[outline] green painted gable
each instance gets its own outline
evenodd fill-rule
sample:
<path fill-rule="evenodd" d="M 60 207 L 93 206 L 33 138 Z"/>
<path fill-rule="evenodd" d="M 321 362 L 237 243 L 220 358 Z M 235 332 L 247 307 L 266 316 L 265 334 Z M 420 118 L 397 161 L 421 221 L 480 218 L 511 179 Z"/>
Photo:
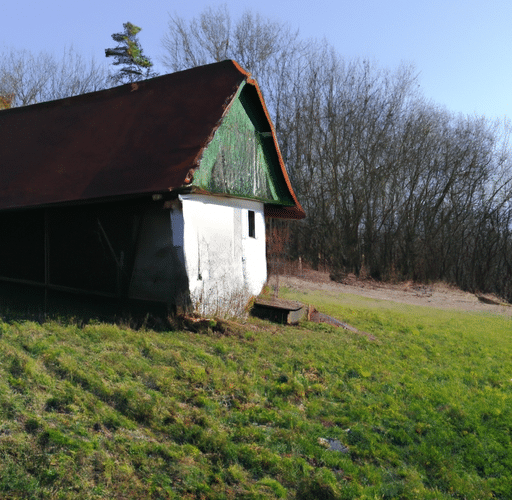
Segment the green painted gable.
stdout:
<path fill-rule="evenodd" d="M 284 180 L 270 127 L 254 87 L 243 83 L 216 133 L 203 153 L 199 166 L 195 173 L 192 185 L 213 193 L 258 200 L 267 203 L 292 206 L 294 202 Z"/>

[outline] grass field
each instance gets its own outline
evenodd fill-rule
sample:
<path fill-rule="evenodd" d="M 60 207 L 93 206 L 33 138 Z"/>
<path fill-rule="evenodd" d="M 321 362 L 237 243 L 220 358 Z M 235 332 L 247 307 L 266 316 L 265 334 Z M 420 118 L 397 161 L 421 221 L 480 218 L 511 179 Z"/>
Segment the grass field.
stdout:
<path fill-rule="evenodd" d="M 0 498 L 55 498 L 304 499 L 459 499 L 512 498 L 512 323 L 511 318 L 407 306 L 334 293 L 302 293 L 283 290 L 282 297 L 298 299 L 376 336 L 375 340 L 326 325 L 305 322 L 297 327 L 285 327 L 253 319 L 243 323 L 212 321 L 186 325 L 188 330 L 154 332 L 94 322 L 82 327 L 79 322 L 59 320 L 41 324 L 27 321 L 0 322 Z"/>

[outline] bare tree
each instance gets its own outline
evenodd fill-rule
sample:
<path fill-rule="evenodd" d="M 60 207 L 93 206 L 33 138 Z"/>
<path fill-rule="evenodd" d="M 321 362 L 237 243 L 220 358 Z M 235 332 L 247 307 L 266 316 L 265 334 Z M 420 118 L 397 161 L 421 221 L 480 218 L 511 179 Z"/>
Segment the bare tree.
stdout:
<path fill-rule="evenodd" d="M 298 32 L 292 32 L 287 25 L 246 11 L 234 24 L 225 4 L 214 9 L 210 7 L 206 9 L 197 17 L 188 22 L 176 14 L 170 16 L 168 31 L 161 40 L 166 53 L 163 58 L 164 65 L 172 71 L 178 71 L 187 68 L 228 59 L 235 59 L 239 64 L 260 79 L 272 70 L 267 67 L 298 41 Z"/>
<path fill-rule="evenodd" d="M 18 51 L 13 50 L 3 55 L 0 61 L 0 89 L 2 94 L 14 94 L 12 107 L 30 105 L 45 100 L 45 93 L 49 82 L 55 68 L 55 60 L 48 54 L 42 53 L 35 55 L 25 50 Z"/>
<path fill-rule="evenodd" d="M 93 58 L 88 61 L 82 56 L 71 48 L 65 50 L 60 61 L 56 61 L 56 72 L 52 76 L 48 95 L 51 99 L 55 99 L 79 95 L 89 92 L 93 92 L 108 87 L 108 73 L 107 69 Z"/>
<path fill-rule="evenodd" d="M 23 106 L 99 90 L 108 86 L 107 80 L 108 74 L 106 69 L 96 63 L 94 59 L 87 61 L 71 47 L 65 50 L 60 60 L 45 52 L 35 54 L 26 50 L 11 50 L 0 57 L 0 95 L 13 95 L 12 107 Z"/>
<path fill-rule="evenodd" d="M 204 10 L 200 15 L 189 22 L 175 14 L 170 16 L 167 32 L 162 39 L 162 44 L 166 52 L 162 60 L 164 66 L 173 71 L 178 71 L 188 68 L 221 61 L 227 59 L 231 38 L 231 17 L 225 4 L 215 10 L 210 7 Z"/>
<path fill-rule="evenodd" d="M 162 61 L 165 67 L 172 71 L 178 71 L 188 68 L 229 59 L 234 59 L 257 79 L 264 93 L 267 104 L 274 117 L 278 117 L 278 110 L 282 108 L 283 90 L 291 73 L 297 73 L 295 68 L 306 45 L 298 39 L 298 31 L 292 31 L 288 25 L 246 11 L 239 19 L 233 20 L 225 4 L 215 8 L 209 7 L 198 16 L 189 21 L 175 14 L 170 16 L 167 32 L 162 39 L 162 44 L 165 51 Z M 276 128 L 279 129 L 280 121 L 276 118 Z"/>

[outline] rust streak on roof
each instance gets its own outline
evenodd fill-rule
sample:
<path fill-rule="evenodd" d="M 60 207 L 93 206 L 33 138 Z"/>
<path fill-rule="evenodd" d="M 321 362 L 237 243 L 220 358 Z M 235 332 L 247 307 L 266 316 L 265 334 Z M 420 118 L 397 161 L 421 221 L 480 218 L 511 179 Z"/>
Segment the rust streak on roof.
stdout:
<path fill-rule="evenodd" d="M 166 191 L 185 185 L 191 170 L 196 169 L 204 149 L 209 143 L 242 83 L 246 80 L 256 87 L 267 117 L 271 121 L 256 83 L 237 63 L 228 60 L 106 90 L 20 108 L 0 111 L 0 210 L 51 204 Z M 296 199 L 278 150 L 282 171 L 294 200 Z M 297 206 L 286 208 L 282 214 L 295 210 L 303 217 L 304 212 L 296 200 Z M 275 143 L 278 148 L 274 130 L 271 124 Z"/>

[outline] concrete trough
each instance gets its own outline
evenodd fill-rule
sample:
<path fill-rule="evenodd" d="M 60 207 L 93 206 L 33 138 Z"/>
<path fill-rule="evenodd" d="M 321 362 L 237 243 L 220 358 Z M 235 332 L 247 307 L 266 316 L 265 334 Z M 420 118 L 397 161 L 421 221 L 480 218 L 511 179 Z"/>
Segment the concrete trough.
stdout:
<path fill-rule="evenodd" d="M 251 311 L 251 315 L 278 323 L 285 324 L 298 324 L 302 319 L 306 317 L 308 309 L 306 305 L 299 302 L 281 299 L 269 299 L 257 298 L 254 303 L 253 307 Z"/>

